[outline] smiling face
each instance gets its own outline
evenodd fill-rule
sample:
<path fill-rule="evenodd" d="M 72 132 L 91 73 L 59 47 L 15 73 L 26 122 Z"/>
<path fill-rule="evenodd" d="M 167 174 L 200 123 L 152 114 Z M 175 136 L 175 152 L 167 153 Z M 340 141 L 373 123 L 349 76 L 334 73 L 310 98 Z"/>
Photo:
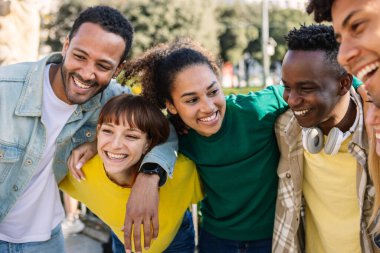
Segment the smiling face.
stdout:
<path fill-rule="evenodd" d="M 301 126 L 309 128 L 318 126 L 322 128 L 325 126 L 333 126 L 341 120 L 342 115 L 339 115 L 337 104 L 341 97 L 341 91 L 339 90 L 340 82 L 335 71 L 327 62 L 325 58 L 325 52 L 321 51 L 293 51 L 291 50 L 286 53 L 282 67 L 282 80 L 285 86 L 285 90 L 283 96 L 294 113 L 297 120 Z"/>
<path fill-rule="evenodd" d="M 126 122 L 119 120 L 120 124 L 108 123 L 104 123 L 98 127 L 97 142 L 97 147 L 98 153 L 102 160 L 107 174 L 112 180 L 120 185 L 132 185 L 137 171 L 137 167 L 141 158 L 149 148 L 149 144 L 150 142 L 147 137 L 147 134 L 136 128 L 132 127 Z"/>
<path fill-rule="evenodd" d="M 380 73 L 379 69 L 380 63 L 380 20 L 379 16 L 380 10 L 380 1 L 376 0 L 353 0 L 349 1 L 343 0 L 335 0 L 332 6 L 332 10 L 333 26 L 336 33 L 337 42 L 341 43 L 338 58 L 339 63 L 345 67 L 347 71 L 355 75 L 365 83 L 365 87 L 370 94 L 377 105 L 380 105 Z"/>
<path fill-rule="evenodd" d="M 226 101 L 220 84 L 216 76 L 207 64 L 201 64 L 199 65 L 192 65 L 185 68 L 178 73 L 176 75 L 173 82 L 173 88 L 171 92 L 171 96 L 173 103 L 166 101 L 168 110 L 173 114 L 179 114 L 180 117 L 187 126 L 193 129 L 199 134 L 203 136 L 210 136 L 216 133 L 220 130 L 226 110 Z"/>
<path fill-rule="evenodd" d="M 61 68 L 61 77 L 53 81 L 52 86 L 55 93 L 61 100 L 69 104 L 82 104 L 106 88 L 117 69 L 125 49 L 125 43 L 122 37 L 116 34 L 106 31 L 96 24 L 90 23 L 83 23 L 70 41 L 67 38 L 64 44 L 62 53 L 64 58 Z"/>

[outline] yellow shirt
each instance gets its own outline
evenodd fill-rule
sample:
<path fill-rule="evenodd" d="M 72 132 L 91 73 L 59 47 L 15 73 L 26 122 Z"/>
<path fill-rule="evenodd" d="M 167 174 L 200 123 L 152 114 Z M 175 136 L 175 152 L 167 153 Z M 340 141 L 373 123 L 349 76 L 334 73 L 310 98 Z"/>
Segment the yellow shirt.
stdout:
<path fill-rule="evenodd" d="M 336 155 L 326 155 L 323 150 L 318 154 L 311 154 L 304 150 L 304 170 L 303 193 L 306 203 L 305 217 L 306 221 L 305 227 L 306 231 L 306 252 L 311 253 L 360 253 L 360 216 L 359 203 L 356 191 L 356 161 L 348 151 L 348 144 L 352 138 L 351 136 L 343 142 L 339 151 Z"/>
<path fill-rule="evenodd" d="M 126 204 L 130 194 L 131 189 L 121 187 L 109 180 L 104 170 L 102 161 L 98 155 L 85 164 L 83 170 L 87 179 L 79 183 L 70 173 L 59 185 L 62 190 L 85 204 L 94 213 L 108 225 L 123 243 L 124 239 L 121 229 L 123 227 L 126 209 Z M 175 165 L 173 179 L 168 179 L 164 186 L 160 187 L 159 198 L 159 221 L 160 229 L 158 238 L 153 243 L 148 251 L 143 250 L 143 252 L 161 252 L 165 250 L 174 238 L 182 222 L 185 211 L 191 203 L 196 203 L 201 200 L 203 196 L 201 190 L 200 183 L 195 164 L 188 158 L 180 154 Z"/>

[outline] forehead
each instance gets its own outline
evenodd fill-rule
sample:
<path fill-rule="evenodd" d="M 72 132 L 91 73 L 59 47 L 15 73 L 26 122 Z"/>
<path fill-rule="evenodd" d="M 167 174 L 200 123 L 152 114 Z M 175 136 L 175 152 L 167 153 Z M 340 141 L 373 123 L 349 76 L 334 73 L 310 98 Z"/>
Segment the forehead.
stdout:
<path fill-rule="evenodd" d="M 70 42 L 69 47 L 74 50 L 78 49 L 85 52 L 91 56 L 102 59 L 115 61 L 115 60 L 119 61 L 123 54 L 125 49 L 125 41 L 120 35 L 104 30 L 100 25 L 88 22 L 81 25 L 73 36 Z"/>
<path fill-rule="evenodd" d="M 330 64 L 327 64 L 326 57 L 326 52 L 318 50 L 316 51 L 290 50 L 286 54 L 283 61 L 282 70 L 282 74 L 284 78 L 289 79 L 296 79 L 300 78 L 304 79 L 317 78 L 330 72 L 331 68 Z"/>
<path fill-rule="evenodd" d="M 332 6 L 331 11 L 333 25 L 335 30 L 339 30 L 342 29 L 346 21 L 352 16 L 357 13 L 364 11 L 371 11 L 378 9 L 380 5 L 380 1 L 376 0 L 335 0 Z"/>
<path fill-rule="evenodd" d="M 215 74 L 208 65 L 204 64 L 199 64 L 195 65 L 192 65 L 185 68 L 176 74 L 174 81 L 174 85 L 173 90 L 180 93 L 185 92 L 189 92 L 201 89 L 207 89 L 212 82 L 217 81 L 217 78 Z"/>

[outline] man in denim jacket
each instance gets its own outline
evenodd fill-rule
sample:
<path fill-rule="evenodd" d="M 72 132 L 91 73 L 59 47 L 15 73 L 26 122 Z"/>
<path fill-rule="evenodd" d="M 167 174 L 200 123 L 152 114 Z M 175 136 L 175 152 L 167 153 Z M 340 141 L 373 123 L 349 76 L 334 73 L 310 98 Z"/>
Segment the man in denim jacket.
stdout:
<path fill-rule="evenodd" d="M 130 23 L 117 10 L 107 7 L 99 6 L 85 10 L 75 22 L 63 46 L 62 54 L 53 54 L 37 62 L 15 64 L 0 68 L 0 225 L 0 252 L 13 252 L 21 249 L 25 252 L 64 252 L 64 243 L 60 226 L 64 213 L 60 200 L 57 184 L 67 173 L 66 161 L 72 149 L 83 143 L 94 141 L 97 121 L 100 108 L 110 97 L 129 91 L 111 80 L 119 71 L 132 43 L 133 29 Z M 175 161 L 176 140 L 162 145 L 147 155 L 142 166 L 156 164 L 170 174 Z M 141 192 L 144 187 L 158 185 L 159 177 L 148 172 L 140 173 L 136 182 L 140 184 L 134 192 Z M 149 221 L 155 217 L 148 217 Z M 142 203 L 133 203 L 137 206 Z"/>

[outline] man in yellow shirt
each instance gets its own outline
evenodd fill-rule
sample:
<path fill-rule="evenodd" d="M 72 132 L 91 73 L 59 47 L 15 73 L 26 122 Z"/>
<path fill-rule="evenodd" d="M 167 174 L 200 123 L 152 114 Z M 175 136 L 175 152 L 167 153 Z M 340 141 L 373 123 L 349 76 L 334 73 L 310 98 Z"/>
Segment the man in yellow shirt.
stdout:
<path fill-rule="evenodd" d="M 284 98 L 289 104 L 290 110 L 279 117 L 276 124 L 276 133 L 281 153 L 278 170 L 279 184 L 273 240 L 273 252 L 299 252 L 318 253 L 349 253 L 374 252 L 367 229 L 371 211 L 371 186 L 367 169 L 366 156 L 367 143 L 363 123 L 362 101 L 352 86 L 358 86 L 358 81 L 345 71 L 338 63 L 336 58 L 339 47 L 335 40 L 332 26 L 312 25 L 290 31 L 286 38 L 289 49 L 283 61 L 282 78 L 285 87 Z"/>

